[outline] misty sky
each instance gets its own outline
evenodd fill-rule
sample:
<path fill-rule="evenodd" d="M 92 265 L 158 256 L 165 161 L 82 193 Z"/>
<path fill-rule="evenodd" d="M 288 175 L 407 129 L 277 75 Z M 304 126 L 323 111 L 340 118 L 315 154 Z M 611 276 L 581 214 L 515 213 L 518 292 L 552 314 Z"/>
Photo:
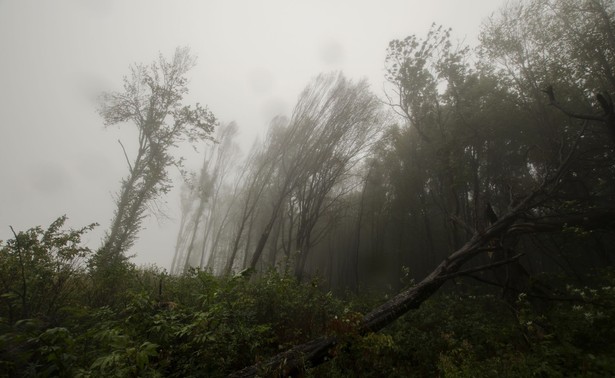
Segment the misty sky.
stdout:
<path fill-rule="evenodd" d="M 86 244 L 96 249 L 114 213 L 114 196 L 127 169 L 118 139 L 122 140 L 129 154 L 135 151 L 130 144 L 135 134 L 132 127 L 104 127 L 93 100 L 102 90 L 120 90 L 122 77 L 133 62 L 151 62 L 160 52 L 169 57 L 177 46 L 189 46 L 199 62 L 190 73 L 190 92 L 186 102 L 206 104 L 222 122 L 237 121 L 241 140 L 247 146 L 257 134 L 263 133 L 270 119 L 277 114 L 289 115 L 298 94 L 311 78 L 324 71 L 341 70 L 352 78 L 368 77 L 375 94 L 382 95 L 385 51 L 389 40 L 415 34 L 424 36 L 433 22 L 452 28 L 455 38 L 474 44 L 482 20 L 497 10 L 504 0 L 389 0 L 371 1 L 349 0 L 209 1 L 98 0 L 50 1 L 0 0 L 0 240 L 11 237 L 9 225 L 20 231 L 38 225 L 46 226 L 63 214 L 67 214 L 72 228 L 98 221 L 101 226 L 87 236 Z M 168 269 L 173 255 L 177 226 L 179 196 L 176 190 L 166 197 L 167 219 L 151 218 L 133 250 L 137 264 L 154 263 Z M 202 159 L 189 149 L 183 149 L 189 167 L 197 168 Z"/>

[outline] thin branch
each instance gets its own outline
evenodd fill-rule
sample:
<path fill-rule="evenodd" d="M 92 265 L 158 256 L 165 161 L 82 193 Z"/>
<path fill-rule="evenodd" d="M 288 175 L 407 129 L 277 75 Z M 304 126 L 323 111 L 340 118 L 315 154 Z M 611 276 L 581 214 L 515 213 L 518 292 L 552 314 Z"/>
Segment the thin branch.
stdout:
<path fill-rule="evenodd" d="M 17 237 L 17 235 L 13 227 L 11 226 L 8 227 L 11 229 L 11 230 L 15 238 L 16 244 L 19 244 Z"/>
<path fill-rule="evenodd" d="M 118 139 L 118 143 L 119 143 L 122 149 L 126 160 L 129 167 L 129 170 L 132 175 L 133 169 L 133 168 L 128 157 L 126 150 L 120 139 Z"/>
<path fill-rule="evenodd" d="M 596 121 L 603 122 L 606 126 L 614 143 L 615 143 L 615 109 L 613 106 L 613 101 L 608 93 L 600 93 L 596 94 L 596 98 L 604 113 L 604 115 L 600 116 L 589 114 L 585 114 L 573 112 L 566 109 L 559 103 L 555 97 L 553 88 L 550 84 L 543 92 L 546 93 L 549 99 L 549 103 L 556 108 L 569 117 L 589 121 Z"/>
<path fill-rule="evenodd" d="M 594 121 L 598 121 L 605 122 L 605 117 L 598 116 L 587 114 L 583 114 L 570 111 L 564 108 L 556 99 L 554 93 L 553 88 L 550 84 L 543 92 L 546 93 L 549 99 L 549 103 L 556 108 L 562 112 L 566 115 L 573 118 Z"/>
<path fill-rule="evenodd" d="M 563 175 L 567 172 L 569 167 L 571 164 L 572 158 L 577 149 L 579 142 L 582 138 L 586 130 L 587 126 L 587 121 L 585 121 L 581 130 L 578 134 L 573 143 L 566 157 L 562 159 L 563 147 L 564 143 L 562 143 L 559 154 L 560 154 L 560 165 L 552 179 L 547 181 L 555 183 L 550 192 L 552 192 L 557 189 L 559 181 Z"/>

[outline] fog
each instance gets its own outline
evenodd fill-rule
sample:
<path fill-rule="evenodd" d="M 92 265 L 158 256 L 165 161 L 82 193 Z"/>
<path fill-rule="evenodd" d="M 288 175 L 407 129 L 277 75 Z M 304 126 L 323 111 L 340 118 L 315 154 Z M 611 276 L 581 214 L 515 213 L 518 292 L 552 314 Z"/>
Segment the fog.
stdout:
<path fill-rule="evenodd" d="M 302 2 L 278 1 L 11 1 L 0 1 L 0 45 L 3 49 L 0 64 L 0 178 L 0 240 L 11 237 L 9 226 L 22 230 L 38 225 L 46 226 L 62 214 L 67 214 L 71 227 L 80 227 L 93 222 L 101 224 L 85 240 L 91 248 L 98 247 L 113 215 L 115 194 L 128 171 L 118 139 L 122 140 L 130 156 L 135 135 L 132 127 L 105 127 L 96 110 L 96 96 L 103 91 L 121 90 L 122 78 L 131 63 L 152 61 L 159 53 L 169 56 L 177 46 L 188 46 L 198 58 L 197 66 L 190 72 L 190 92 L 185 102 L 206 104 L 221 122 L 237 121 L 242 145 L 247 149 L 254 138 L 262 134 L 273 117 L 279 114 L 289 115 L 300 91 L 315 76 L 322 72 L 339 70 L 352 79 L 367 78 L 375 94 L 382 94 L 385 50 L 390 40 L 413 34 L 425 34 L 432 22 L 453 28 L 455 39 L 474 45 L 481 21 L 500 6 L 504 1 L 475 0 L 471 1 L 306 1 Z M 132 251 L 136 264 L 155 264 L 166 268 L 170 267 L 178 226 L 179 191 L 175 189 L 165 197 L 164 216 L 151 216 Z M 197 170 L 202 160 L 198 151 L 185 146 L 178 153 L 186 157 L 186 167 Z M 179 172 L 174 172 L 175 182 L 181 182 Z"/>

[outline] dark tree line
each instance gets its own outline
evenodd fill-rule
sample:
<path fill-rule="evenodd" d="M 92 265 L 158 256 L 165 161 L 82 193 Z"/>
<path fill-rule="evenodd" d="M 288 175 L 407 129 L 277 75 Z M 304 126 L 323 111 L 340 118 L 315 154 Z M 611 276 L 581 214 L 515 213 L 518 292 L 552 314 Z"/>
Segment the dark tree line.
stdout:
<path fill-rule="evenodd" d="M 434 25 L 424 38 L 412 36 L 389 43 L 385 61 L 387 85 L 383 101 L 378 102 L 365 83 L 354 84 L 338 75 L 320 76 L 301 94 L 291 119 L 275 118 L 264 142 L 256 145 L 228 183 L 227 199 L 219 202 L 226 210 L 191 234 L 207 235 L 207 228 L 217 224 L 220 242 L 200 249 L 200 257 L 176 266 L 199 266 L 224 275 L 247 268 L 276 269 L 293 273 L 300 279 L 308 275 L 322 275 L 332 287 L 385 286 L 399 282 L 404 266 L 416 280 L 429 274 L 438 263 L 488 227 L 546 180 L 553 184 L 547 197 L 534 207 L 528 217 L 557 216 L 612 206 L 613 183 L 612 102 L 610 94 L 615 93 L 614 72 L 613 5 L 600 1 L 533 1 L 509 5 L 483 25 L 477 50 L 454 42 L 450 30 Z M 476 261 L 484 264 L 524 253 L 526 257 L 504 269 L 519 280 L 534 271 L 565 269 L 569 272 L 611 261 L 606 250 L 611 234 L 602 232 L 588 234 L 582 257 L 573 232 L 517 238 L 479 256 Z"/>
<path fill-rule="evenodd" d="M 514 310 L 519 295 L 524 292 L 536 303 L 562 298 L 559 289 L 540 284 L 537 273 L 562 272 L 578 278 L 589 271 L 612 263 L 611 245 L 615 234 L 615 142 L 612 138 L 615 48 L 615 5 L 605 1 L 537 0 L 510 4 L 483 25 L 479 48 L 475 51 L 452 43 L 449 30 L 434 26 L 423 40 L 415 36 L 391 42 L 387 51 L 387 103 L 402 119 L 397 125 L 387 127 L 366 162 L 360 194 L 355 196 L 355 242 L 360 248 L 330 249 L 327 253 L 347 255 L 336 273 L 339 283 L 350 286 L 354 281 L 343 281 L 345 270 L 357 268 L 350 263 L 353 255 L 363 259 L 359 282 L 368 283 L 380 275 L 396 277 L 400 266 L 408 266 L 419 283 L 401 291 L 398 295 L 364 315 L 356 327 L 362 336 L 379 330 L 429 298 L 449 279 L 468 278 L 501 288 L 502 294 Z M 264 371 L 291 374 L 329 359 L 338 341 L 337 336 L 324 336 L 291 349 L 260 364 L 241 370 L 233 376 L 253 376 Z M 338 238 L 354 236 L 337 233 Z"/>

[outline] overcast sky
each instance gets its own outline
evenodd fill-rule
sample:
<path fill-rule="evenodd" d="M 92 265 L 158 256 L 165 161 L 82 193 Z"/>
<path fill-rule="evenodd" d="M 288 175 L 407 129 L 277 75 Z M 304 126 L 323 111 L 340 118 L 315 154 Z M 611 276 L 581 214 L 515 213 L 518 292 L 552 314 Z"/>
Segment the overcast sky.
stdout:
<path fill-rule="evenodd" d="M 85 240 L 91 248 L 97 248 L 113 214 L 114 197 L 127 170 L 118 138 L 123 140 L 129 154 L 132 150 L 129 142 L 134 135 L 133 129 L 105 128 L 91 99 L 102 90 L 120 90 L 122 77 L 132 62 L 152 62 L 159 52 L 169 57 L 177 46 L 189 46 L 199 62 L 190 73 L 189 103 L 199 102 L 208 106 L 222 122 L 237 121 L 245 145 L 264 129 L 275 114 L 289 114 L 299 93 L 311 78 L 324 71 L 341 70 L 352 78 L 368 77 L 375 94 L 382 94 L 384 58 L 388 41 L 414 34 L 424 36 L 432 22 L 453 28 L 454 38 L 474 44 L 482 21 L 502 5 L 503 0 L 377 0 L 371 1 L 353 0 L 201 1 L 55 0 L 0 0 L 0 240 L 11 237 L 9 225 L 20 231 L 38 225 L 46 226 L 62 214 L 68 214 L 70 227 L 79 227 L 96 221 L 101 225 Z M 154 263 L 168 269 L 173 255 L 177 225 L 179 196 L 175 190 L 166 197 L 168 219 L 151 218 L 133 250 L 136 264 Z M 187 153 L 189 166 L 197 167 L 201 160 L 199 155 Z"/>

